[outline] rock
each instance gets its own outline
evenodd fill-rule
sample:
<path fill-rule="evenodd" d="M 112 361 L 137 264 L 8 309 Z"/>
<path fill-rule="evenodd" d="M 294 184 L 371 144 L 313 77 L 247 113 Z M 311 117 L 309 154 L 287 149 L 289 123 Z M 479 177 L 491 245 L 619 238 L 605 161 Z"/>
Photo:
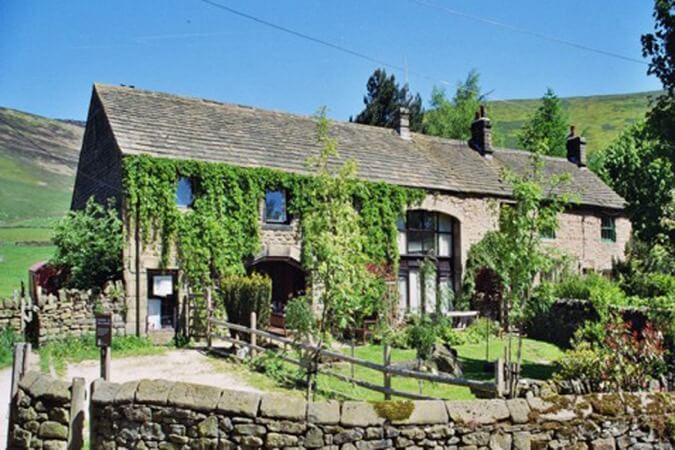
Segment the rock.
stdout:
<path fill-rule="evenodd" d="M 234 430 L 235 434 L 243 435 L 263 436 L 267 431 L 265 427 L 261 425 L 255 424 L 238 424 L 234 426 Z"/>
<path fill-rule="evenodd" d="M 393 424 L 403 424 L 420 425 L 446 423 L 448 422 L 448 415 L 445 403 L 441 400 L 424 400 L 422 401 L 413 401 L 414 408 L 411 414 L 407 419 L 400 421 L 394 421 Z"/>
<path fill-rule="evenodd" d="M 43 442 L 43 450 L 66 450 L 67 446 L 67 442 L 62 440 L 47 440 Z"/>
<path fill-rule="evenodd" d="M 48 413 L 49 418 L 52 420 L 68 425 L 69 423 L 70 414 L 69 411 L 63 408 L 52 408 Z"/>
<path fill-rule="evenodd" d="M 68 428 L 60 423 L 52 421 L 46 421 L 41 424 L 38 433 L 38 437 L 45 439 L 61 439 L 66 440 L 68 437 Z"/>
<path fill-rule="evenodd" d="M 352 426 L 363 427 L 381 425 L 384 423 L 384 418 L 380 417 L 375 410 L 372 404 L 364 402 L 348 401 L 344 401 L 342 407 L 341 424 L 345 426 Z"/>
<path fill-rule="evenodd" d="M 333 439 L 333 443 L 337 445 L 342 445 L 342 444 L 354 442 L 362 439 L 363 435 L 360 431 L 356 430 L 347 430 L 336 434 Z"/>
<path fill-rule="evenodd" d="M 31 433 L 18 427 L 16 424 L 12 433 L 12 444 L 17 448 L 29 448 L 31 445 Z"/>
<path fill-rule="evenodd" d="M 298 422 L 286 420 L 281 421 L 272 421 L 267 423 L 267 427 L 268 431 L 275 432 L 281 432 L 289 434 L 300 434 L 304 433 L 307 427 L 304 422 Z"/>
<path fill-rule="evenodd" d="M 504 400 L 472 400 L 470 401 L 446 401 L 446 408 L 451 419 L 462 424 L 484 425 L 494 423 L 500 420 L 508 419 L 511 416 Z"/>
<path fill-rule="evenodd" d="M 364 441 L 366 440 L 356 442 L 356 448 L 359 450 L 377 450 L 384 449 L 392 447 L 392 441 L 384 439 L 382 440 Z"/>
<path fill-rule="evenodd" d="M 305 420 L 306 417 L 307 405 L 304 399 L 280 394 L 267 394 L 262 397 L 260 408 L 260 412 L 263 417 L 278 418 Z"/>
<path fill-rule="evenodd" d="M 323 432 L 318 428 L 310 428 L 305 435 L 304 446 L 308 448 L 317 448 L 322 447 L 324 443 L 324 439 Z"/>
<path fill-rule="evenodd" d="M 510 434 L 498 433 L 493 433 L 490 437 L 488 444 L 490 450 L 512 450 L 512 437 Z"/>
<path fill-rule="evenodd" d="M 210 411 L 214 410 L 221 397 L 221 390 L 215 387 L 202 385 L 179 382 L 174 385 L 168 396 L 168 404 L 175 406 L 206 411 Z"/>
<path fill-rule="evenodd" d="M 596 439 L 591 442 L 591 450 L 615 450 L 615 442 L 613 438 L 606 438 L 602 439 Z"/>
<path fill-rule="evenodd" d="M 481 446 L 488 445 L 490 438 L 490 433 L 481 431 L 477 432 L 469 433 L 462 437 L 462 441 L 464 444 Z"/>
<path fill-rule="evenodd" d="M 223 390 L 216 406 L 216 411 L 234 415 L 242 415 L 248 417 L 257 417 L 259 407 L 261 399 L 261 395 L 254 393 L 227 390 Z"/>
<path fill-rule="evenodd" d="M 526 400 L 522 398 L 512 399 L 506 400 L 506 405 L 508 409 L 511 416 L 511 420 L 513 423 L 520 424 L 527 423 L 529 419 L 529 415 L 530 409 Z"/>
<path fill-rule="evenodd" d="M 143 423 L 140 428 L 140 435 L 142 439 L 149 441 L 153 440 L 160 441 L 165 439 L 165 434 L 163 433 L 161 425 L 156 423 Z"/>
<path fill-rule="evenodd" d="M 277 433 L 268 433 L 266 437 L 266 448 L 272 448 L 287 447 L 297 445 L 298 439 L 296 436 Z"/>
<path fill-rule="evenodd" d="M 136 396 L 135 398 L 137 402 L 150 404 L 163 405 L 167 404 L 169 394 L 176 383 L 163 380 L 144 380 L 139 381 L 136 391 Z"/>
<path fill-rule="evenodd" d="M 529 432 L 517 432 L 513 434 L 513 450 L 531 450 L 531 436 Z"/>
<path fill-rule="evenodd" d="M 337 424 L 340 420 L 340 403 L 336 401 L 329 401 L 325 402 L 310 402 L 307 406 L 307 418 L 309 423 L 326 424 Z"/>
<path fill-rule="evenodd" d="M 134 401 L 139 381 L 129 381 L 121 384 L 114 398 L 114 403 L 117 404 L 130 403 Z"/>
<path fill-rule="evenodd" d="M 209 417 L 200 422 L 197 426 L 197 431 L 200 437 L 218 438 L 218 418 L 215 416 L 209 416 Z"/>
<path fill-rule="evenodd" d="M 455 377 L 462 377 L 463 373 L 461 365 L 458 359 L 457 351 L 445 344 L 441 343 L 434 344 L 430 360 L 433 365 L 440 372 L 451 375 Z"/>
<path fill-rule="evenodd" d="M 26 408 L 18 408 L 17 419 L 22 422 L 26 422 L 31 421 L 37 419 L 38 415 L 34 409 L 30 407 Z"/>
<path fill-rule="evenodd" d="M 243 446 L 254 447 L 262 447 L 263 445 L 263 441 L 260 437 L 254 436 L 243 436 L 240 441 L 240 442 Z"/>

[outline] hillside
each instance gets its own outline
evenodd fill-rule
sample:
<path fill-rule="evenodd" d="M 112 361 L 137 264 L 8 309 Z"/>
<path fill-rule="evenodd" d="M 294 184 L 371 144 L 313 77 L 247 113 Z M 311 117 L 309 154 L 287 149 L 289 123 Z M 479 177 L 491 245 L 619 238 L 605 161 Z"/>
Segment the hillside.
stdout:
<path fill-rule="evenodd" d="M 603 149 L 625 128 L 631 125 L 644 116 L 648 109 L 649 97 L 657 95 L 659 92 L 644 92 L 640 93 L 562 98 L 563 105 L 570 118 L 570 124 L 574 124 L 587 139 L 589 152 Z M 489 104 L 491 117 L 497 134 L 504 141 L 499 144 L 508 147 L 517 147 L 517 133 L 525 122 L 540 105 L 540 99 L 523 99 L 519 100 L 496 101 Z"/>

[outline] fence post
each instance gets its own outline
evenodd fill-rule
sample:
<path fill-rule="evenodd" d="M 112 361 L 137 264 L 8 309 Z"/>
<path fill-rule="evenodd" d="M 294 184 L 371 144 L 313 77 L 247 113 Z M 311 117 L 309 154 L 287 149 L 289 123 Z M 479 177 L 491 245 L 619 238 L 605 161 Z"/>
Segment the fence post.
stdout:
<path fill-rule="evenodd" d="M 255 347 L 257 343 L 257 336 L 254 332 L 256 331 L 257 327 L 257 316 L 255 311 L 251 312 L 250 319 L 250 327 L 253 332 L 254 333 L 250 333 L 250 339 L 251 345 L 250 350 L 251 358 L 256 357 L 256 351 Z"/>
<path fill-rule="evenodd" d="M 211 292 L 211 288 L 207 288 L 207 322 L 206 326 L 207 342 L 207 346 L 210 351 L 212 344 L 212 325 L 211 321 L 213 316 L 212 297 Z"/>
<path fill-rule="evenodd" d="M 383 363 L 385 370 L 383 371 L 384 377 L 385 400 L 391 400 L 391 374 L 388 369 L 390 365 L 391 359 L 391 349 L 388 343 L 385 343 L 383 347 L 383 353 L 384 351 L 383 357 L 384 361 Z"/>
<path fill-rule="evenodd" d="M 22 343 L 16 343 L 14 349 L 14 354 L 12 372 L 12 378 L 11 391 L 10 402 L 12 402 L 18 390 L 18 383 L 21 378 L 25 372 L 24 372 L 26 365 L 26 358 L 25 356 L 26 344 Z"/>
<path fill-rule="evenodd" d="M 71 393 L 70 420 L 69 425 L 70 428 L 68 436 L 68 450 L 81 450 L 83 447 L 83 442 L 84 420 L 85 412 L 84 410 L 86 397 L 85 384 L 84 378 L 78 377 L 72 378 Z"/>
<path fill-rule="evenodd" d="M 100 377 L 106 381 L 110 381 L 110 376 L 111 354 L 111 350 L 109 346 L 105 346 L 100 349 L 101 356 L 100 354 Z"/>
<path fill-rule="evenodd" d="M 505 369 L 504 362 L 504 358 L 498 358 L 495 363 L 494 369 L 495 371 L 495 380 L 496 396 L 499 398 L 503 396 L 505 392 L 504 367 Z"/>
<path fill-rule="evenodd" d="M 355 339 L 352 335 L 351 342 L 351 357 L 354 358 L 355 356 Z M 354 364 L 351 360 L 350 363 L 351 375 L 352 381 L 355 377 L 355 368 Z M 351 385 L 354 385 L 353 381 Z"/>

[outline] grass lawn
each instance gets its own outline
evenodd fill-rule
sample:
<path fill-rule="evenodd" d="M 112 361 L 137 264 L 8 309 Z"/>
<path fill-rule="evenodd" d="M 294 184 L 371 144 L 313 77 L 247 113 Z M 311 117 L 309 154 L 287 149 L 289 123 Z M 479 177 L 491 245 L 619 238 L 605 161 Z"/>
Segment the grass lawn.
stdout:
<path fill-rule="evenodd" d="M 10 297 L 14 290 L 20 289 L 20 281 L 27 283 L 28 277 L 28 270 L 30 266 L 37 262 L 49 260 L 54 252 L 55 246 L 18 246 L 12 242 L 8 243 L 0 243 L 0 298 Z"/>
<path fill-rule="evenodd" d="M 53 341 L 41 346 L 38 351 L 40 356 L 40 370 L 48 374 L 52 366 L 57 374 L 64 374 L 67 363 L 77 363 L 86 360 L 94 360 L 100 358 L 100 349 L 95 346 L 95 340 L 93 335 L 77 338 L 69 338 Z M 142 356 L 163 354 L 169 347 L 154 346 L 149 339 L 133 336 L 115 337 L 112 341 L 111 349 L 116 358 L 121 358 L 133 356 Z"/>
<path fill-rule="evenodd" d="M 47 242 L 51 240 L 53 233 L 53 229 L 46 227 L 0 227 L 0 243 L 11 243 L 25 241 L 34 241 Z"/>
<path fill-rule="evenodd" d="M 525 338 L 523 345 L 523 376 L 531 378 L 545 379 L 551 376 L 553 369 L 552 363 L 562 356 L 562 350 L 551 344 Z M 426 396 L 450 399 L 470 399 L 475 398 L 468 388 L 401 377 L 392 377 L 392 388 L 413 393 L 420 393 Z M 463 368 L 465 378 L 484 381 L 493 381 L 493 372 L 483 372 L 486 351 L 484 344 L 467 344 L 455 347 L 458 351 Z M 383 400 L 382 394 L 344 382 L 328 375 L 319 375 L 317 385 L 323 396 L 330 397 L 346 396 L 362 400 Z M 382 364 L 383 352 L 381 345 L 368 345 L 355 348 L 355 357 Z M 354 367 L 355 378 L 381 386 L 383 382 L 383 373 L 359 366 Z M 392 349 L 392 362 L 411 360 L 415 360 L 415 350 Z M 503 354 L 505 340 L 491 340 L 489 347 L 490 360 L 495 359 Z M 335 364 L 332 370 L 350 377 L 351 369 L 348 363 Z M 287 371 L 296 371 L 296 367 L 285 363 Z M 350 353 L 348 348 L 344 353 Z"/>

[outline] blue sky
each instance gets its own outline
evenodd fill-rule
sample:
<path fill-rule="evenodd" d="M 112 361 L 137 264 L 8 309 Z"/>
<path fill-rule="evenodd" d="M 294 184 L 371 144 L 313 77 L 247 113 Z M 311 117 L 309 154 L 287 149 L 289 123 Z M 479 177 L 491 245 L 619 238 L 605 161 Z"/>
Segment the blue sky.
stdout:
<path fill-rule="evenodd" d="M 378 65 L 243 19 L 198 0 L 68 0 L 0 0 L 0 105 L 51 117 L 85 119 L 92 82 L 132 84 L 143 88 L 311 115 L 320 105 L 327 105 L 331 117 L 344 120 L 360 111 L 367 78 Z M 359 0 L 248 0 L 213 0 L 252 15 L 399 66 L 408 65 L 410 87 L 428 101 L 433 85 L 449 82 L 449 90 L 474 67 L 481 73 L 483 91 L 491 91 L 491 99 L 540 97 L 549 85 L 561 96 L 620 93 L 660 89 L 657 79 L 646 76 L 646 66 L 535 37 L 426 6 L 431 4 L 504 23 L 534 32 L 641 60 L 640 35 L 653 29 L 651 0 L 598 1 L 556 0 Z M 400 80 L 405 75 L 393 71 Z"/>

